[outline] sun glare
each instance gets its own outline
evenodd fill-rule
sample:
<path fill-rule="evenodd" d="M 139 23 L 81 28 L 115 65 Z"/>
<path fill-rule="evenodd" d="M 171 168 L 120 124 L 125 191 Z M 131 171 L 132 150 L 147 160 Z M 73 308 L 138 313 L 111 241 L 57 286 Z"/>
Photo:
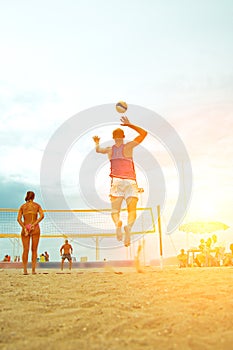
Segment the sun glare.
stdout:
<path fill-rule="evenodd" d="M 206 201 L 204 201 L 199 203 L 199 205 L 198 212 L 201 219 L 208 220 L 214 220 L 216 215 L 216 208 L 214 202 L 210 200 Z"/>

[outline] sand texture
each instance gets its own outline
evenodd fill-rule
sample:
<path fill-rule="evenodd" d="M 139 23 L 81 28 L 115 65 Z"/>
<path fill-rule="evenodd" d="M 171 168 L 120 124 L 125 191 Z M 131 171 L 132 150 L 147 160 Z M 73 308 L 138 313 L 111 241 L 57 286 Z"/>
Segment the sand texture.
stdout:
<path fill-rule="evenodd" d="M 0 342 L 0 349 L 25 350 L 43 349 L 118 350 L 122 349 L 133 350 L 154 350 L 185 349 L 202 350 L 206 349 L 227 350 L 233 349 L 233 268 L 229 267 L 207 268 L 187 268 L 169 267 L 165 266 L 162 270 L 158 267 L 145 267 L 142 273 L 138 273 L 134 268 L 123 268 L 75 269 L 70 273 L 66 268 L 62 274 L 58 269 L 38 270 L 38 274 L 24 276 L 21 269 L 0 269 L 0 327 L 1 331 Z"/>

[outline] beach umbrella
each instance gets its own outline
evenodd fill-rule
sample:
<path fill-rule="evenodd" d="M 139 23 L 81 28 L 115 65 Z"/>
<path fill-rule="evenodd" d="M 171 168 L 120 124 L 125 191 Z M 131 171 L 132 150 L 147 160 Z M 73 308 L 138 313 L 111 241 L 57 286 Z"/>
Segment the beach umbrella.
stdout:
<path fill-rule="evenodd" d="M 221 222 L 211 221 L 199 221 L 197 222 L 192 222 L 184 224 L 179 227 L 179 231 L 182 231 L 186 233 L 187 237 L 187 241 L 186 244 L 188 248 L 189 246 L 189 234 L 191 234 L 191 233 L 196 235 L 201 234 L 211 234 L 217 231 L 224 231 L 228 229 L 230 227 L 229 226 Z"/>
<path fill-rule="evenodd" d="M 180 226 L 179 229 L 181 231 L 188 233 L 204 234 L 209 233 L 213 233 L 213 232 L 226 230 L 230 227 L 225 224 L 220 222 L 190 222 L 192 223 L 187 223 Z"/>

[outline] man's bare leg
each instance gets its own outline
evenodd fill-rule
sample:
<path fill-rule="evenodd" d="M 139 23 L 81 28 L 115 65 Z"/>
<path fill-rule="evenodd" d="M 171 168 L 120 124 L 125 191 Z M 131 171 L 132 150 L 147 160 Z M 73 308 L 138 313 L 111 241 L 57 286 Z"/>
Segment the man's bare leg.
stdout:
<path fill-rule="evenodd" d="M 123 199 L 123 197 L 111 197 L 112 211 L 111 213 L 112 219 L 115 225 L 116 229 L 116 234 L 118 241 L 121 241 L 122 239 L 122 233 L 121 229 L 122 225 L 122 221 L 120 219 L 120 212 Z"/>
<path fill-rule="evenodd" d="M 71 270 L 72 266 L 72 259 L 70 259 L 69 262 L 69 270 Z"/>
<path fill-rule="evenodd" d="M 127 226 L 124 227 L 125 233 L 125 238 L 124 243 L 127 248 L 130 244 L 130 238 L 131 230 L 136 219 L 136 210 L 137 206 L 138 198 L 134 197 L 130 197 L 125 201 L 127 202 L 128 218 Z"/>

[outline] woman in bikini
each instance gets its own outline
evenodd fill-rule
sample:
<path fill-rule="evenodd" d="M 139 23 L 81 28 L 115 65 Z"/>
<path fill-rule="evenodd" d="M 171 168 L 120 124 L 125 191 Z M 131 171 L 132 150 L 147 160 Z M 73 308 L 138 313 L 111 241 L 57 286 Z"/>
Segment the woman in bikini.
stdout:
<path fill-rule="evenodd" d="M 23 251 L 22 258 L 23 264 L 24 274 L 28 274 L 27 269 L 29 249 L 30 245 L 31 240 L 32 262 L 32 274 L 36 274 L 35 267 L 36 269 L 37 254 L 37 250 L 39 242 L 40 236 L 40 231 L 39 222 L 44 219 L 44 214 L 42 209 L 39 204 L 34 202 L 35 195 L 33 191 L 28 191 L 25 198 L 26 203 L 25 203 L 19 208 L 17 220 L 21 227 L 22 227 L 21 236 L 23 247 Z"/>

